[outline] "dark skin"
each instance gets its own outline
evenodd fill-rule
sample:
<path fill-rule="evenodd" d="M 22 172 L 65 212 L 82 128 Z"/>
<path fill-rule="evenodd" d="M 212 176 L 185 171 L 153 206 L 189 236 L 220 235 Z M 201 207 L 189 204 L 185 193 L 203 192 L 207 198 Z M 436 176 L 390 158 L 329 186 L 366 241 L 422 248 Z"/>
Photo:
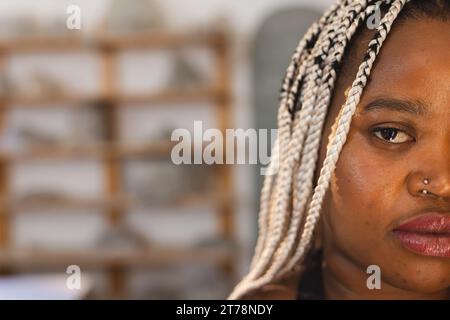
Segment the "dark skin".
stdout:
<path fill-rule="evenodd" d="M 448 299 L 450 283 L 450 258 L 421 255 L 410 251 L 400 245 L 392 235 L 392 229 L 401 222 L 431 208 L 438 208 L 450 215 L 450 58 L 450 24 L 436 19 L 411 19 L 394 26 L 379 55 L 352 121 L 347 140 L 342 150 L 324 202 L 320 227 L 323 235 L 324 261 L 323 275 L 326 298 L 331 299 Z M 369 38 L 369 32 L 363 32 L 357 37 L 348 54 L 335 89 L 323 136 L 319 159 L 319 169 L 323 162 L 331 127 L 335 120 L 340 108 L 345 102 L 345 94 L 355 77 L 358 66 L 352 61 L 361 61 Z M 369 290 L 366 285 L 368 266 L 374 264 L 381 268 L 381 290 Z M 432 183 L 427 187 L 434 195 L 425 196 L 420 193 L 423 177 L 431 177 Z M 408 102 L 409 110 L 394 109 L 386 100 Z M 376 129 L 381 127 L 396 132 L 395 138 L 386 140 Z M 369 105 L 373 106 L 368 110 L 364 109 Z"/>
<path fill-rule="evenodd" d="M 425 256 L 410 251 L 400 245 L 392 235 L 392 229 L 404 220 L 419 214 L 424 210 L 441 209 L 450 215 L 450 58 L 450 23 L 432 19 L 407 19 L 395 23 L 377 58 L 351 124 L 350 130 L 325 197 L 317 237 L 323 244 L 323 264 L 322 273 L 326 299 L 449 299 L 450 275 L 450 258 Z M 362 29 L 350 45 L 339 74 L 324 128 L 315 180 L 322 166 L 332 125 L 346 99 L 345 93 L 351 86 L 373 33 L 367 29 Z M 294 271 L 278 281 L 247 295 L 244 299 L 295 299 L 299 274 Z M 381 290 L 368 290 L 366 283 L 369 276 L 366 272 L 368 265 L 378 265 L 381 270 Z M 375 129 L 380 127 L 398 129 L 395 139 L 387 141 Z M 385 100 L 408 101 L 409 111 L 394 109 Z M 433 180 L 427 187 L 433 196 L 420 195 L 423 177 L 429 177 Z M 412 112 L 420 104 L 423 110 L 419 113 Z"/>

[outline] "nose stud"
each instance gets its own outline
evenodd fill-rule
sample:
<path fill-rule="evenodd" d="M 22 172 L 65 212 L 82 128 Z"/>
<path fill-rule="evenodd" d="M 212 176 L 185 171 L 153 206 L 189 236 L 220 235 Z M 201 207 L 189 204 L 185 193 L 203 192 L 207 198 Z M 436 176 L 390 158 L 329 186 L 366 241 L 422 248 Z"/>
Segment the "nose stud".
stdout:
<path fill-rule="evenodd" d="M 430 179 L 426 178 L 423 180 L 423 184 L 426 185 L 428 185 L 430 181 L 428 180 Z M 424 189 L 422 189 L 421 192 L 422 194 L 427 195 L 429 193 L 428 190 Z"/>

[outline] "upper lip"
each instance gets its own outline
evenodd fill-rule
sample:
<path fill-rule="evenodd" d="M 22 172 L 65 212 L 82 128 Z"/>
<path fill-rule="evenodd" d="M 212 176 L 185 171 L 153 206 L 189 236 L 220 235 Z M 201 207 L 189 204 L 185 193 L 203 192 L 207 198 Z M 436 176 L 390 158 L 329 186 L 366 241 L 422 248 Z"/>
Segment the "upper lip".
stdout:
<path fill-rule="evenodd" d="M 433 211 L 424 212 L 420 214 L 401 222 L 399 225 L 394 228 L 394 231 L 399 231 L 421 233 L 449 234 L 450 234 L 450 211 L 435 210 Z"/>

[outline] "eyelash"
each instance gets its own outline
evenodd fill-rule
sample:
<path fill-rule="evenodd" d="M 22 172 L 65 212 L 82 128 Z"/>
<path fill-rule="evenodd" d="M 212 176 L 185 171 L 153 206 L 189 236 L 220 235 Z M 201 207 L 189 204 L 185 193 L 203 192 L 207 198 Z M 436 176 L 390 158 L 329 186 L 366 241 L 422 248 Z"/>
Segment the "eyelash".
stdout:
<path fill-rule="evenodd" d="M 413 137 L 405 131 L 404 130 L 393 127 L 377 127 L 372 130 L 373 137 L 374 136 L 378 139 L 386 143 L 393 144 L 401 144 L 406 143 L 411 141 L 415 141 L 415 138 Z M 387 139 L 393 139 L 397 138 L 399 133 L 406 135 L 409 139 L 405 141 L 401 142 L 392 142 Z M 387 133 L 387 131 L 391 131 L 389 132 L 392 133 L 393 130 L 394 132 L 393 137 L 389 138 L 389 137 L 387 138 L 383 137 L 383 133 Z M 377 135 L 378 132 L 381 136 Z M 388 136 L 392 136 L 392 134 L 388 134 L 390 135 Z"/>

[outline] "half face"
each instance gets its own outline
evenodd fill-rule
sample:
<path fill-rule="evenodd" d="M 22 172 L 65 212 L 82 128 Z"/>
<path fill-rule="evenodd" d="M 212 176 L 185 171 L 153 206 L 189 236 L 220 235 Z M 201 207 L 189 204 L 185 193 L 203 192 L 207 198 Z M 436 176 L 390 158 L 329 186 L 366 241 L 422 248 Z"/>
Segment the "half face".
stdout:
<path fill-rule="evenodd" d="M 395 297 L 396 288 L 410 292 L 430 294 L 445 290 L 450 286 L 450 23 L 426 19 L 406 21 L 393 28 L 380 53 L 351 124 L 349 135 L 339 158 L 323 207 L 324 250 L 328 266 L 337 274 L 350 273 L 357 269 L 365 271 L 369 265 L 379 265 L 385 292 Z M 347 80 L 338 83 L 322 141 L 320 165 L 323 160 L 330 127 L 345 99 L 343 92 L 351 83 Z M 351 285 L 356 286 L 363 292 L 368 291 L 365 279 L 355 279 Z M 356 47 L 366 47 L 367 42 L 356 43 Z M 422 189 L 428 190 L 428 194 L 422 193 Z M 350 71 L 356 73 L 355 66 Z"/>

